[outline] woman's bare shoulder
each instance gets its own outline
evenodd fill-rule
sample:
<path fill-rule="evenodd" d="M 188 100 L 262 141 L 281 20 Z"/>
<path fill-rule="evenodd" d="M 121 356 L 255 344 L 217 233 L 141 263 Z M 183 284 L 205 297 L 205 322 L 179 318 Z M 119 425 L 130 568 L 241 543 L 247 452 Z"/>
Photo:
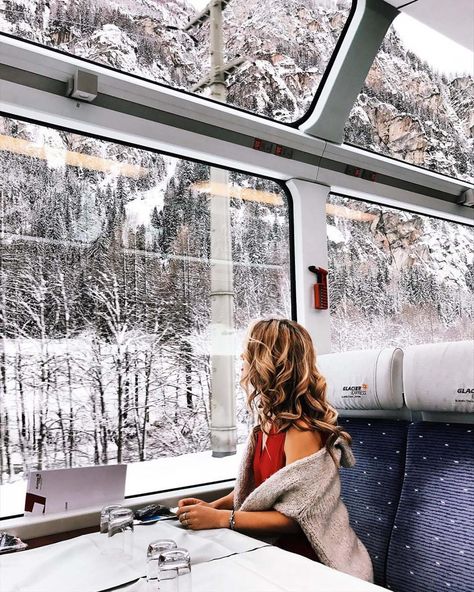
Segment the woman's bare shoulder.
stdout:
<path fill-rule="evenodd" d="M 300 459 L 315 453 L 319 451 L 323 446 L 323 442 L 320 433 L 316 430 L 302 429 L 292 426 L 286 431 L 285 445 L 284 447 L 287 465 Z M 305 423 L 298 423 L 299 427 L 306 427 Z"/>

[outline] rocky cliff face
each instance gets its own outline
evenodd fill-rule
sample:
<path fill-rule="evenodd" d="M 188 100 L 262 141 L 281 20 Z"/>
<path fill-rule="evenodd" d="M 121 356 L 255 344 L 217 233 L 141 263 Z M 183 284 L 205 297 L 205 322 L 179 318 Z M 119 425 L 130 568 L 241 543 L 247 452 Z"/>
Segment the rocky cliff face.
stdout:
<path fill-rule="evenodd" d="M 334 2 L 330 8 L 319 2 L 302 2 L 298 0 L 263 0 L 259 1 L 230 3 L 225 12 L 227 49 L 229 58 L 239 55 L 247 57 L 247 62 L 229 79 L 229 102 L 258 113 L 287 122 L 298 120 L 306 113 L 330 59 L 349 13 L 349 5 L 341 2 L 338 10 Z"/>
<path fill-rule="evenodd" d="M 185 0 L 4 0 L 0 4 L 0 30 L 58 48 L 64 51 L 160 82 L 189 90 L 208 72 L 208 24 L 185 33 L 182 28 L 197 11 Z M 454 177 L 470 180 L 474 178 L 473 148 L 474 120 L 474 83 L 472 77 L 445 78 L 405 48 L 395 31 L 391 30 L 384 41 L 346 124 L 345 135 L 346 142 Z M 249 0 L 229 3 L 224 12 L 225 29 L 224 33 L 226 60 L 241 57 L 246 59 L 228 80 L 229 103 L 286 122 L 296 120 L 307 112 L 351 9 L 349 0 L 326 2 L 294 0 Z"/>
<path fill-rule="evenodd" d="M 457 178 L 472 180 L 474 175 L 474 164 L 472 159 L 473 143 L 473 126 L 474 82 L 472 77 L 459 77 L 449 80 L 404 48 L 393 28 L 384 40 L 345 127 L 345 140 L 355 145 Z"/>
<path fill-rule="evenodd" d="M 472 140 L 474 137 L 474 80 L 472 77 L 464 76 L 453 79 L 449 85 L 449 90 L 452 106 L 462 124 L 464 133 Z"/>

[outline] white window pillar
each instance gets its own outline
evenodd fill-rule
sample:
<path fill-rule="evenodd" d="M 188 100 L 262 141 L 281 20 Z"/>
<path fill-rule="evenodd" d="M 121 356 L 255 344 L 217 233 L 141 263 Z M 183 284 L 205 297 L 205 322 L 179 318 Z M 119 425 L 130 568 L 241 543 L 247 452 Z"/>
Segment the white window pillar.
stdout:
<path fill-rule="evenodd" d="M 334 63 L 330 68 L 324 86 L 313 111 L 299 128 L 310 135 L 328 140 L 335 143 L 342 143 L 344 136 L 344 126 L 346 121 L 361 89 L 387 31 L 395 17 L 399 14 L 398 10 L 382 0 L 357 0 L 357 5 L 350 24 L 335 58 Z"/>
<path fill-rule="evenodd" d="M 301 180 L 290 180 L 287 184 L 293 198 L 294 220 L 295 281 L 297 313 L 297 319 L 309 332 L 313 340 L 318 354 L 322 354 L 331 352 L 329 310 L 315 310 L 314 305 L 313 285 L 316 281 L 315 274 L 309 271 L 308 267 L 312 265 L 328 269 L 328 256 L 326 222 L 326 200 L 330 191 L 329 187 Z"/>
<path fill-rule="evenodd" d="M 231 224 L 230 212 L 229 175 L 227 170 L 210 167 L 211 188 L 221 188 L 222 196 L 217 193 L 210 196 L 211 254 L 210 274 L 211 278 L 211 439 L 212 455 L 217 458 L 235 454 L 237 441 L 236 410 L 234 310 L 233 268 L 232 253 Z"/>

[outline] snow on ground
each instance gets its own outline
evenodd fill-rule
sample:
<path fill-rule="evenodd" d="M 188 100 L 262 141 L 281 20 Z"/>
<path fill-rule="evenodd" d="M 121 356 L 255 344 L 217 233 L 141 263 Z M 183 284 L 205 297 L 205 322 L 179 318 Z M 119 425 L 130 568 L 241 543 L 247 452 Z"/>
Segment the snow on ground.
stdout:
<path fill-rule="evenodd" d="M 337 244 L 346 242 L 344 237 L 342 233 L 339 229 L 334 226 L 327 224 L 327 234 L 328 240 Z"/>
<path fill-rule="evenodd" d="M 176 166 L 178 161 L 174 158 L 163 156 L 167 170 L 165 177 L 156 185 L 152 188 L 142 193 L 136 198 L 128 202 L 125 207 L 128 227 L 134 229 L 141 225 L 149 226 L 153 210 L 156 206 L 158 213 L 163 209 L 165 193 L 170 180 L 175 175 Z"/>
<path fill-rule="evenodd" d="M 244 445 L 237 445 L 237 454 L 222 458 L 212 457 L 211 451 L 200 452 L 142 462 L 132 463 L 127 466 L 127 472 L 125 496 L 133 496 L 179 488 L 231 479 L 235 478 L 243 451 Z M 14 515 L 23 514 L 27 480 L 20 480 L 15 482 L 0 486 L 0 518 Z"/>
<path fill-rule="evenodd" d="M 242 455 L 244 444 L 237 445 L 237 454 L 221 458 L 212 457 L 211 451 L 187 454 L 175 457 L 160 458 L 155 460 L 129 464 L 127 469 L 126 496 L 136 495 L 143 493 L 186 487 L 195 484 L 207 483 L 229 479 L 234 479 L 237 473 L 238 467 Z"/>

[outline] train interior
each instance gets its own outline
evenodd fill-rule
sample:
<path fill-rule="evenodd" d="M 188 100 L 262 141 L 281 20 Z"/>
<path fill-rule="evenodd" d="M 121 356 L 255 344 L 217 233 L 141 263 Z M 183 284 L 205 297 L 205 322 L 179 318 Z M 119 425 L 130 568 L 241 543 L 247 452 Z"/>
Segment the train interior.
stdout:
<path fill-rule="evenodd" d="M 290 592 L 319 591 L 470 592 L 474 591 L 474 158 L 474 5 L 469 0 L 312 0 L 247 1 L 231 0 L 0 0 L 0 317 L 0 530 L 30 544 L 25 552 L 0 555 L 0 586 L 4 592 L 146 590 L 139 567 L 105 571 L 106 558 L 79 545 L 96 540 L 101 502 L 35 514 L 24 507 L 35 471 L 126 465 L 125 505 L 133 510 L 155 502 L 171 507 L 187 495 L 210 501 L 231 492 L 252 420 L 239 385 L 241 351 L 249 322 L 264 317 L 292 318 L 307 328 L 317 349 L 317 365 L 327 382 L 327 396 L 351 437 L 356 466 L 340 470 L 342 496 L 352 527 L 369 552 L 374 571 L 374 584 L 311 565 L 309 560 L 259 544 L 253 537 L 180 537 L 191 550 L 194 592 Z M 76 551 L 83 566 L 65 569 Z M 93 496 L 93 477 L 81 486 Z"/>

